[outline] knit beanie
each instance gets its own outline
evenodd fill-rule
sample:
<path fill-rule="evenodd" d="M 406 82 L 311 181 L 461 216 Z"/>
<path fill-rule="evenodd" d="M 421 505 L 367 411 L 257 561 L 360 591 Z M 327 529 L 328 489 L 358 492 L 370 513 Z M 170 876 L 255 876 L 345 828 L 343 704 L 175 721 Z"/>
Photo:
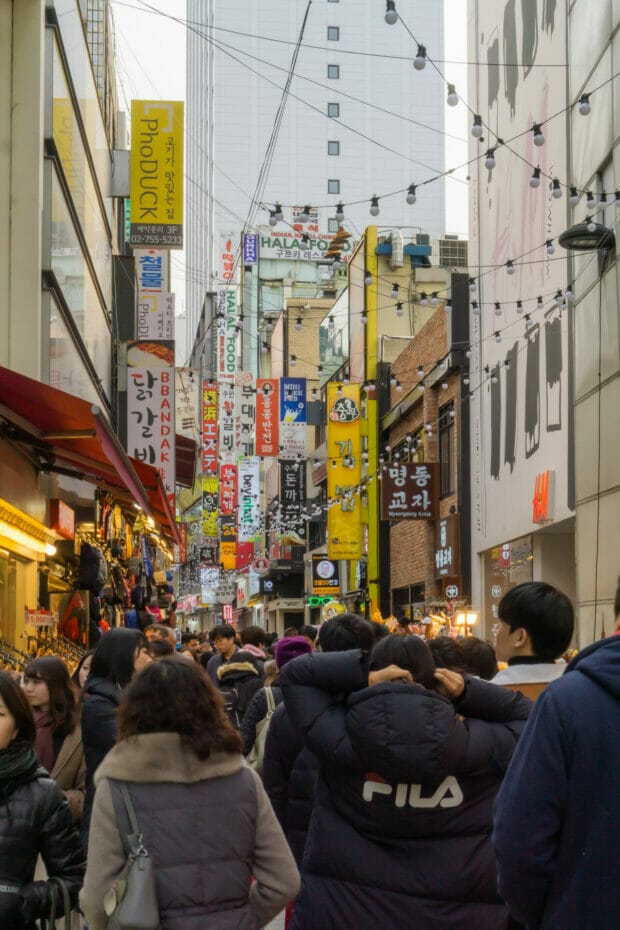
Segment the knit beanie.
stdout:
<path fill-rule="evenodd" d="M 285 637 L 279 640 L 275 647 L 275 660 L 277 668 L 280 669 L 289 661 L 297 657 L 311 653 L 313 651 L 310 643 L 302 636 L 295 636 L 293 637 Z"/>

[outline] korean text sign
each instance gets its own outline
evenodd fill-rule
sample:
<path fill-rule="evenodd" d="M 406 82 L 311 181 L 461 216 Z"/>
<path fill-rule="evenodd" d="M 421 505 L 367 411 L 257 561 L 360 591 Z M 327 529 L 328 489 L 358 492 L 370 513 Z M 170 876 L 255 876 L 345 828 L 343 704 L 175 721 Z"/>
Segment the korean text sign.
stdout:
<path fill-rule="evenodd" d="M 183 248 L 183 179 L 184 175 L 183 142 L 184 105 L 182 101 L 162 101 L 132 100 L 131 107 L 130 211 L 130 245 L 177 249 Z"/>
<path fill-rule="evenodd" d="M 217 383 L 207 380 L 202 380 L 202 465 L 201 472 L 208 475 L 217 475 L 218 467 L 218 406 Z"/>
<path fill-rule="evenodd" d="M 306 397 L 306 378 L 281 378 L 280 385 L 280 458 L 285 459 L 292 459 L 297 458 L 305 460 L 306 456 L 306 434 L 307 420 Z"/>
<path fill-rule="evenodd" d="M 359 559 L 362 553 L 361 504 L 360 500 L 361 458 L 360 388 L 358 384 L 340 385 L 330 382 L 327 386 L 327 466 L 328 498 L 333 502 L 328 511 L 328 557 L 331 561 L 342 559 Z"/>
<path fill-rule="evenodd" d="M 438 465 L 434 463 L 388 463 L 382 474 L 381 491 L 381 520 L 415 519 L 428 520 L 436 520 L 438 479 Z"/>
<path fill-rule="evenodd" d="M 277 457 L 278 453 L 279 431 L 279 382 L 275 379 L 257 379 L 256 384 L 256 442 L 255 449 L 257 455 Z"/>

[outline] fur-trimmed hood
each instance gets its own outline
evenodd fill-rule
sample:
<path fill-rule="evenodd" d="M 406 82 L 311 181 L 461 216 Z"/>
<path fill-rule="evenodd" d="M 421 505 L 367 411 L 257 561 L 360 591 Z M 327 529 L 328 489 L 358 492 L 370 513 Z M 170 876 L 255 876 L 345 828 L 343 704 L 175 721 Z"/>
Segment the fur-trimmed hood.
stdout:
<path fill-rule="evenodd" d="M 134 736 L 121 741 L 108 753 L 95 774 L 95 784 L 108 778 L 132 782 L 172 782 L 191 783 L 233 774 L 243 768 L 244 762 L 242 754 L 213 752 L 206 761 L 199 759 L 192 750 L 182 744 L 180 735 L 176 733 L 153 733 Z"/>
<path fill-rule="evenodd" d="M 256 663 L 256 659 L 248 653 L 239 652 L 228 662 L 221 664 L 217 670 L 217 677 L 220 682 L 226 681 L 229 682 L 233 680 L 245 680 L 249 678 L 261 678 L 261 672 Z"/>

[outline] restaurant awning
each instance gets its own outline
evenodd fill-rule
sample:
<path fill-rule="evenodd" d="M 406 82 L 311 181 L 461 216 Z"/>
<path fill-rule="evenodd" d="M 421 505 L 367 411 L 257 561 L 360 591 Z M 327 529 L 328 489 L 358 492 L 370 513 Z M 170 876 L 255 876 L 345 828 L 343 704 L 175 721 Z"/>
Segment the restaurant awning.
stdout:
<path fill-rule="evenodd" d="M 176 523 L 165 493 L 158 470 L 127 455 L 102 409 L 70 394 L 0 366 L 0 436 L 31 449 L 35 467 L 92 482 L 121 497 L 135 501 L 148 515 L 159 521 L 163 532 L 175 541 L 179 541 Z"/>

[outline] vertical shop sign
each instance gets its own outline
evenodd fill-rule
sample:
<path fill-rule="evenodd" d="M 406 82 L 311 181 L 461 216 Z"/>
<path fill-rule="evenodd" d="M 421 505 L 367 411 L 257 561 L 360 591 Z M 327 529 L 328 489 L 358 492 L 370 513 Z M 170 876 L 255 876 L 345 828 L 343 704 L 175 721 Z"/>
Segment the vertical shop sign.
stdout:
<path fill-rule="evenodd" d="M 244 234 L 243 239 L 243 263 L 245 267 L 248 267 L 256 265 L 258 260 L 258 238 L 257 234 Z"/>
<path fill-rule="evenodd" d="M 233 464 L 221 464 L 220 469 L 219 496 L 219 509 L 221 514 L 226 515 L 231 515 L 235 513 L 237 507 L 238 497 L 238 477 L 237 466 Z"/>
<path fill-rule="evenodd" d="M 218 382 L 227 381 L 234 381 L 236 370 L 237 355 L 236 310 L 236 294 L 234 289 L 219 291 L 217 320 L 218 324 L 217 333 L 217 378 Z"/>
<path fill-rule="evenodd" d="M 306 530 L 306 523 L 302 516 L 306 501 L 306 472 L 305 463 L 292 460 L 280 460 L 280 495 L 281 517 L 281 544 L 284 548 L 286 537 L 295 536 L 305 538 Z M 283 558 L 287 557 L 283 549 L 281 553 Z"/>
<path fill-rule="evenodd" d="M 281 378 L 280 385 L 280 458 L 306 460 L 306 434 L 307 420 L 306 397 L 306 378 L 290 378 Z"/>
<path fill-rule="evenodd" d="M 279 382 L 275 379 L 256 379 L 256 427 L 255 450 L 257 455 L 274 457 L 278 456 L 279 420 Z"/>
<path fill-rule="evenodd" d="M 175 430 L 177 434 L 182 435 L 193 440 L 198 444 L 201 430 L 199 414 L 200 404 L 200 375 L 197 369 L 185 367 L 175 368 Z"/>
<path fill-rule="evenodd" d="M 236 530 L 236 520 L 235 516 L 221 516 L 221 526 L 220 557 L 221 566 L 226 570 L 234 570 L 236 567 L 236 544 L 237 537 Z"/>
<path fill-rule="evenodd" d="M 236 457 L 252 456 L 254 452 L 254 444 L 256 413 L 256 398 L 255 377 L 252 372 L 237 372 L 235 376 L 235 440 L 234 445 Z"/>
<path fill-rule="evenodd" d="M 130 246 L 154 246 L 159 248 L 178 249 L 183 248 L 183 188 L 184 166 L 183 157 L 184 105 L 182 101 L 160 101 L 131 100 L 130 206 Z"/>
<path fill-rule="evenodd" d="M 218 434 L 219 450 L 219 462 L 234 464 L 236 460 L 234 451 L 235 403 L 235 391 L 234 382 L 222 381 L 218 385 L 219 403 L 219 430 Z"/>
<path fill-rule="evenodd" d="M 244 543 L 254 539 L 260 534 L 261 523 L 260 492 L 260 459 L 256 456 L 240 459 L 238 470 L 238 542 Z"/>
<path fill-rule="evenodd" d="M 434 559 L 435 563 L 435 577 L 439 578 L 455 576 L 459 574 L 460 567 L 459 550 L 459 516 L 451 515 L 436 521 L 435 526 Z"/>
<path fill-rule="evenodd" d="M 219 509 L 218 486 L 218 480 L 217 476 L 203 476 L 202 481 L 202 535 L 211 539 L 217 539 L 219 535 L 218 525 L 217 521 Z"/>
<path fill-rule="evenodd" d="M 381 520 L 413 519 L 422 520 L 432 520 L 436 519 L 438 486 L 438 465 L 434 463 L 393 463 L 388 465 L 382 477 L 381 498 Z"/>
<path fill-rule="evenodd" d="M 174 338 L 174 320 L 175 298 L 174 294 L 165 292 L 155 293 L 139 290 L 138 295 L 137 337 L 139 341 L 150 340 L 168 340 Z"/>
<path fill-rule="evenodd" d="M 128 342 L 127 347 L 128 376 L 127 381 L 127 448 L 130 455 L 139 460 L 159 468 L 168 499 L 174 513 L 175 469 L 174 375 L 174 343 L 169 341 L 149 342 Z"/>
<path fill-rule="evenodd" d="M 328 498 L 332 503 L 328 510 L 328 558 L 332 560 L 361 558 L 362 550 L 361 507 L 360 498 L 361 460 L 360 386 L 356 384 L 339 386 L 334 383 L 327 383 L 327 462 Z"/>
<path fill-rule="evenodd" d="M 233 242 L 234 240 L 234 233 L 220 234 L 219 243 L 219 279 L 227 285 L 233 283 L 237 283 L 237 275 L 235 265 L 235 259 Z"/>
<path fill-rule="evenodd" d="M 207 380 L 203 380 L 202 385 L 202 445 L 201 468 L 202 473 L 209 475 L 217 475 L 218 465 L 218 428 L 217 383 Z"/>

